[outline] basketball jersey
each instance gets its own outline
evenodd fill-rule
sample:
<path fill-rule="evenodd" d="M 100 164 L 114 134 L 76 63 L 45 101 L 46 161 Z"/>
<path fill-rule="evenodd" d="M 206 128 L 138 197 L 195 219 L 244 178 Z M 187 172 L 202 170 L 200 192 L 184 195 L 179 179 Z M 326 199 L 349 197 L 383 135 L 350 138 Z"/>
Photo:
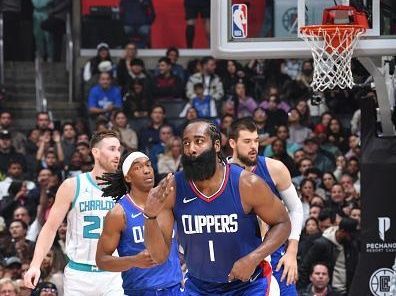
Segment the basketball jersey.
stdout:
<path fill-rule="evenodd" d="M 181 283 L 182 279 L 181 267 L 178 255 L 178 246 L 176 238 L 174 237 L 175 231 L 173 235 L 171 248 L 169 256 L 166 262 L 158 266 L 143 269 L 139 268 L 132 268 L 126 271 L 122 272 L 123 286 L 126 295 L 134 295 L 137 290 L 152 289 L 161 289 L 173 286 Z M 132 256 L 137 254 L 146 249 L 144 243 L 144 223 L 143 210 L 137 206 L 129 195 L 124 195 L 118 202 L 123 209 L 126 222 L 124 230 L 121 235 L 117 248 L 119 256 Z"/>
<path fill-rule="evenodd" d="M 91 174 L 88 172 L 76 176 L 76 187 L 74 199 L 70 210 L 67 216 L 66 249 L 66 253 L 69 259 L 75 262 L 85 264 L 96 265 L 95 259 L 98 240 L 103 228 L 103 222 L 107 212 L 114 207 L 114 202 L 111 197 L 102 197 L 102 191 L 92 178 Z"/>
<path fill-rule="evenodd" d="M 176 199 L 174 209 L 174 214 L 177 225 L 179 241 L 184 250 L 184 254 L 189 274 L 202 281 L 217 283 L 228 283 L 228 275 L 236 261 L 254 250 L 261 244 L 261 237 L 258 223 L 255 213 L 245 214 L 242 206 L 239 187 L 239 179 L 243 169 L 236 166 L 226 165 L 224 177 L 221 186 L 218 191 L 209 197 L 203 196 L 192 182 L 188 182 L 183 171 L 175 173 L 176 187 Z"/>
<path fill-rule="evenodd" d="M 272 178 L 269 172 L 266 162 L 266 158 L 259 155 L 257 159 L 257 163 L 256 167 L 251 171 L 262 178 L 267 184 L 270 188 L 273 193 L 280 199 L 282 200 L 279 192 L 276 187 L 275 183 Z M 271 264 L 273 268 L 275 268 L 280 259 L 285 253 L 285 245 L 283 244 L 272 254 L 271 255 Z"/>

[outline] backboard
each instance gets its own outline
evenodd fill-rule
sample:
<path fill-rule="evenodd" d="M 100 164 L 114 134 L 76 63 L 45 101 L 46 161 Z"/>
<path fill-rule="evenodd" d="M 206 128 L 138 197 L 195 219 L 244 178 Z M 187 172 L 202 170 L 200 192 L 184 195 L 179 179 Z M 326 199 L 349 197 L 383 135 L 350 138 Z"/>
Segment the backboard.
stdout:
<path fill-rule="evenodd" d="M 322 15 L 323 9 L 336 5 L 354 5 L 366 11 L 369 17 L 369 29 L 363 34 L 353 56 L 396 56 L 396 0 L 356 0 L 352 1 L 330 0 L 218 0 L 211 2 L 211 47 L 213 55 L 218 58 L 267 58 L 311 58 L 311 50 L 299 36 L 299 28 L 305 25 L 322 24 Z M 233 21 L 237 12 L 239 18 L 243 20 L 244 24 L 237 24 Z"/>

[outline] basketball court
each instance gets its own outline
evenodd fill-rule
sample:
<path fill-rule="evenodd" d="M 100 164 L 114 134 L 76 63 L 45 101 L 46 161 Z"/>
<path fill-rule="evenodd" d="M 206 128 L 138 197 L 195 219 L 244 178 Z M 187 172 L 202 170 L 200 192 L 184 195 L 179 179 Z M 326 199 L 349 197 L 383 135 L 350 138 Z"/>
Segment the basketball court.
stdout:
<path fill-rule="evenodd" d="M 361 174 L 362 182 L 362 223 L 360 260 L 356 270 L 350 294 L 359 296 L 366 295 L 387 296 L 396 295 L 396 215 L 394 197 L 396 190 L 394 179 L 396 172 L 396 149 L 395 126 L 392 120 L 395 105 L 394 78 L 396 47 L 396 2 L 383 0 L 344 1 L 322 0 L 281 0 L 271 1 L 253 0 L 211 1 L 211 49 L 214 56 L 221 59 L 314 59 L 314 79 L 311 85 L 313 93 L 318 95 L 325 90 L 337 88 L 358 90 L 365 88 L 375 93 L 375 98 L 362 98 L 360 103 L 362 115 L 361 139 L 362 143 Z M 353 78 L 352 58 L 356 58 L 372 76 L 362 84 L 356 85 Z"/>

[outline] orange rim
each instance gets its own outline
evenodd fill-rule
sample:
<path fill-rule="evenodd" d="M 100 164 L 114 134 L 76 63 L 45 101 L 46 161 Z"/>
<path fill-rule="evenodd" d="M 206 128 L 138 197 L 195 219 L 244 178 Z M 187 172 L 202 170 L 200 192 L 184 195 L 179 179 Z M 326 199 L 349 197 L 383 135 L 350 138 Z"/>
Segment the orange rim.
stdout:
<path fill-rule="evenodd" d="M 334 34 L 338 29 L 341 33 L 342 32 L 348 31 L 352 29 L 354 34 L 367 31 L 365 27 L 361 25 L 310 25 L 308 26 L 304 26 L 300 28 L 300 32 L 308 36 L 315 36 L 320 37 L 324 35 L 324 32 L 331 34 Z"/>

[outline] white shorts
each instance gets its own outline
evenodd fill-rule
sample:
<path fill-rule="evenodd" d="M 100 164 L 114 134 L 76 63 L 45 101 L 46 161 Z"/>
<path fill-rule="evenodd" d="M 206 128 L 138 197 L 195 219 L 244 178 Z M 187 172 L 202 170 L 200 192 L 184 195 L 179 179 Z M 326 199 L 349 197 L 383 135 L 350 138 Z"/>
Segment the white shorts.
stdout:
<path fill-rule="evenodd" d="M 121 273 L 117 272 L 89 272 L 76 270 L 66 266 L 64 273 L 64 296 L 116 296 L 125 295 L 122 287 L 122 282 Z"/>

